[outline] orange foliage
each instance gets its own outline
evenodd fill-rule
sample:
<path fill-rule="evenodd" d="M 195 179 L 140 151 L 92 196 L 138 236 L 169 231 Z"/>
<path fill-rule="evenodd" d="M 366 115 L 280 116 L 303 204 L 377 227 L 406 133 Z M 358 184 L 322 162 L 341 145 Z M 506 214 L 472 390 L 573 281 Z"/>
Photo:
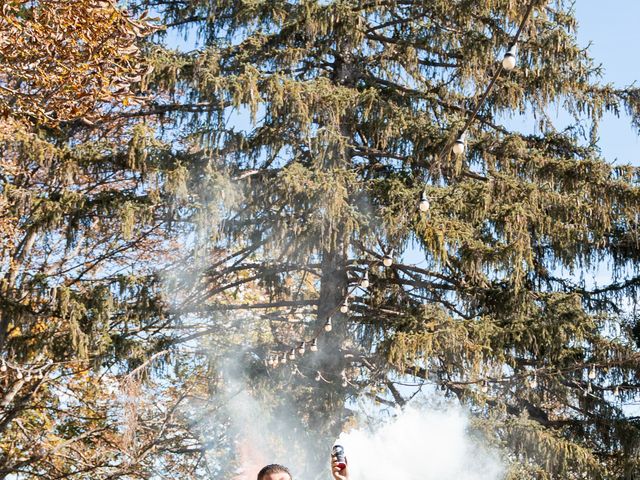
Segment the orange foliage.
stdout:
<path fill-rule="evenodd" d="M 0 69 L 0 115 L 24 118 L 49 124 L 81 118 L 89 122 L 98 117 L 106 105 L 115 103 L 126 106 L 137 101 L 133 91 L 146 67 L 141 62 L 137 43 L 139 39 L 153 32 L 154 28 L 143 18 L 137 20 L 116 6 L 115 2 L 104 0 L 42 0 L 38 1 L 12 0 L 3 3 L 0 13 L 0 56 L 3 60 Z"/>

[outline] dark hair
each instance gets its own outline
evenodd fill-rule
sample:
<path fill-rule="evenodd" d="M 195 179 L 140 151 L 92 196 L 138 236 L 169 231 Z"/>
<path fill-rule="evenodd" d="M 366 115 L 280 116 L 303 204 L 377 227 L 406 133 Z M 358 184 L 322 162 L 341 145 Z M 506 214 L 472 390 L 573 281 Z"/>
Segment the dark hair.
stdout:
<path fill-rule="evenodd" d="M 267 474 L 276 473 L 287 473 L 292 480 L 291 472 L 284 466 L 277 464 L 271 464 L 266 466 L 261 469 L 257 476 L 257 480 L 262 480 Z"/>

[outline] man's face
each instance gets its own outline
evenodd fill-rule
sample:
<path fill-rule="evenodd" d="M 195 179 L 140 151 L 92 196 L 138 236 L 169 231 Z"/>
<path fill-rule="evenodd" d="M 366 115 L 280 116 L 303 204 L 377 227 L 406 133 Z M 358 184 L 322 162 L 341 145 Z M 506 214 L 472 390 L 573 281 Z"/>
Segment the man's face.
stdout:
<path fill-rule="evenodd" d="M 263 477 L 263 480 L 291 480 L 291 478 L 288 473 L 283 472 L 279 472 L 277 473 L 272 473 L 268 474 Z"/>

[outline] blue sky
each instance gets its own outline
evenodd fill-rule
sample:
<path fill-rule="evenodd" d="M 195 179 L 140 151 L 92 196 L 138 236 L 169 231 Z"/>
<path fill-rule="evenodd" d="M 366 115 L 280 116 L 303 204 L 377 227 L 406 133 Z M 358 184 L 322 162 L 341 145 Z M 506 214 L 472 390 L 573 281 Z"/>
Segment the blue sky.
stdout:
<path fill-rule="evenodd" d="M 602 65 L 604 70 L 603 83 L 611 83 L 619 87 L 628 86 L 636 81 L 640 86 L 640 56 L 636 51 L 640 46 L 640 0 L 575 0 L 576 16 L 579 22 L 578 37 L 580 45 L 584 47 L 589 46 L 589 52 L 596 62 Z M 633 130 L 629 118 L 624 113 L 620 119 L 611 114 L 607 114 L 601 126 L 599 144 L 606 159 L 621 164 L 630 163 L 640 166 L 640 136 Z M 169 44 L 182 50 L 189 50 L 193 48 L 194 38 L 186 39 L 172 31 L 167 39 Z M 520 119 L 517 123 L 531 123 L 524 119 Z"/>
<path fill-rule="evenodd" d="M 640 56 L 637 51 L 640 46 L 640 0 L 577 0 L 575 5 L 577 18 L 579 22 L 578 37 L 580 44 L 585 47 L 591 42 L 589 52 L 596 62 L 602 64 L 604 71 L 603 81 L 612 83 L 620 87 L 629 85 L 635 82 L 640 86 Z M 625 115 L 618 119 L 608 114 L 600 129 L 600 143 L 604 156 L 610 161 L 617 159 L 616 163 L 640 165 L 640 136 L 631 127 L 629 118 Z"/>

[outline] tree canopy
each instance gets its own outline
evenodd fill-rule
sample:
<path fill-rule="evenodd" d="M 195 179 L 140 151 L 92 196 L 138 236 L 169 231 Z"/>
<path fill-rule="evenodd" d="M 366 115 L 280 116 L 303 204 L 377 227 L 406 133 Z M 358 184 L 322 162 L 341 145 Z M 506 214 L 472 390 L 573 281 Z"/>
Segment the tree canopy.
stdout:
<path fill-rule="evenodd" d="M 230 477 L 244 437 L 230 425 L 233 389 L 244 388 L 271 406 L 265 416 L 292 409 L 301 427 L 280 440 L 316 444 L 317 457 L 308 459 L 308 476 L 316 479 L 331 440 L 350 422 L 355 399 L 368 398 L 383 405 L 405 405 L 409 393 L 399 385 L 408 379 L 461 402 L 475 414 L 477 432 L 509 453 L 511 479 L 633 479 L 640 462 L 639 421 L 625 406 L 637 401 L 640 328 L 637 317 L 639 176 L 637 166 L 615 165 L 603 157 L 597 143 L 599 123 L 605 112 L 628 113 L 635 127 L 640 126 L 639 89 L 601 83 L 601 69 L 577 43 L 572 5 L 561 0 L 410 1 L 139 1 L 131 2 L 132 14 L 112 14 L 115 23 L 140 29 L 134 48 L 132 33 L 109 29 L 116 54 L 125 55 L 105 72 L 110 81 L 85 104 L 63 94 L 53 116 L 34 94 L 62 80 L 39 75 L 27 60 L 44 52 L 5 56 L 12 69 L 0 74 L 0 86 L 22 94 L 1 98 L 9 119 L 3 124 L 0 197 L 3 214 L 0 352 L 3 358 L 0 477 L 19 472 L 51 478 L 127 478 L 169 475 Z M 39 20 L 24 2 L 13 2 L 2 18 Z M 165 31 L 146 38 L 140 25 L 148 7 Z M 31 433 L 46 423 L 56 434 L 40 447 Z M 568 113 L 572 125 L 560 130 L 550 112 L 559 108 Z M 506 69 L 501 60 L 512 45 L 517 44 L 516 68 Z M 529 133 L 513 127 L 517 115 L 536 120 Z M 77 85 L 97 85 L 84 69 L 76 74 Z M 102 101 L 113 102 L 96 117 L 86 113 Z M 66 19 L 74 32 L 93 23 Z M 123 98 L 114 86 L 119 76 L 127 80 Z M 20 101 L 36 98 L 42 115 Z M 180 33 L 192 47 L 176 48 Z M 69 48 L 53 35 L 55 49 Z M 55 392 L 74 391 L 77 401 Z M 144 62 L 128 62 L 134 51 Z"/>

